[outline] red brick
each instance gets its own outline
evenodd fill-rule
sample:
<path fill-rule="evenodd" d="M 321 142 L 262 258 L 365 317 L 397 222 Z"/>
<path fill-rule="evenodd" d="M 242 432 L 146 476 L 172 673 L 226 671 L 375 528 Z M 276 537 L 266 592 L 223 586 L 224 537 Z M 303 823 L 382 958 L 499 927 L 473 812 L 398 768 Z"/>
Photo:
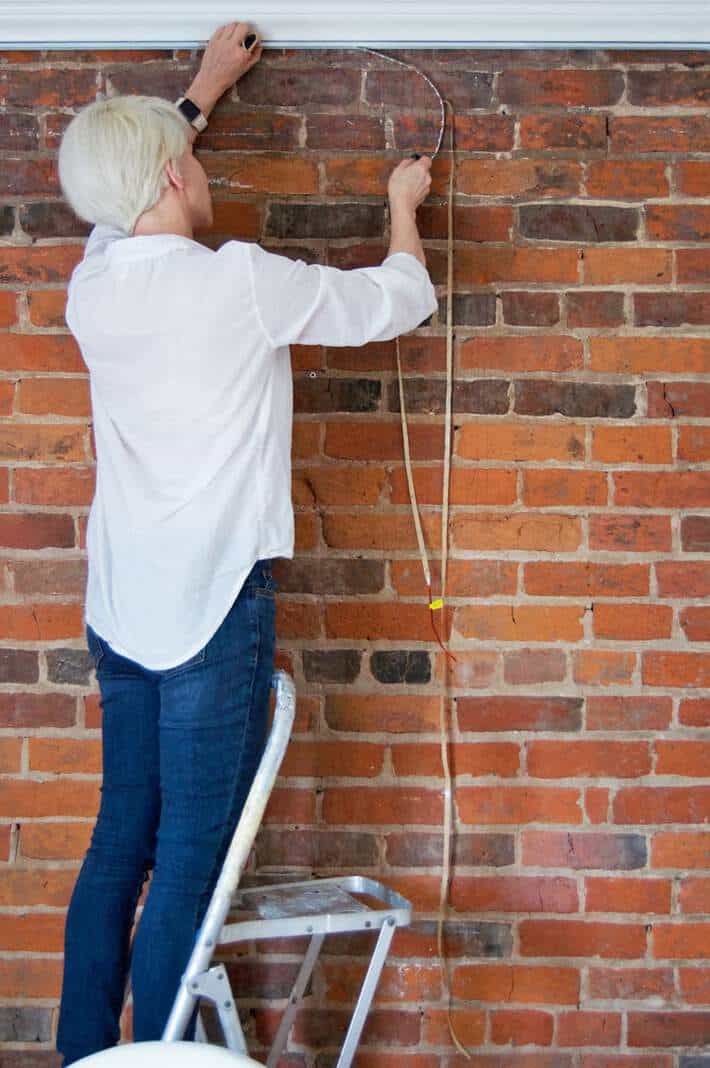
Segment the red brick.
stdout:
<path fill-rule="evenodd" d="M 604 472 L 557 468 L 553 470 L 532 469 L 522 469 L 524 504 L 534 507 L 546 507 L 605 506 L 608 502 L 608 492 L 607 477 Z M 598 518 L 593 514 L 589 520 Z"/>
<path fill-rule="evenodd" d="M 505 513 L 454 513 L 451 523 L 452 543 L 458 549 L 531 551 L 550 552 L 572 552 L 580 546 L 582 536 L 579 518 L 562 514 L 529 511 Z"/>
<path fill-rule="evenodd" d="M 710 899 L 710 877 L 688 877 L 681 882 L 679 898 L 680 912 L 688 914 L 706 914 L 708 910 L 708 903 Z"/>
<path fill-rule="evenodd" d="M 649 566 L 645 564 L 635 564 L 621 565 L 590 562 L 565 562 L 561 563 L 533 562 L 524 564 L 524 582 L 526 593 L 535 596 L 574 597 L 605 596 L 646 596 L 650 593 L 649 576 Z"/>
<path fill-rule="evenodd" d="M 685 922 L 681 924 L 655 924 L 653 931 L 653 939 L 652 948 L 653 956 L 658 959 L 690 959 L 707 958 L 710 954 L 710 923 L 691 923 Z"/>
<path fill-rule="evenodd" d="M 452 991 L 454 997 L 462 999 L 496 1003 L 541 1004 L 564 1005 L 577 1003 L 579 995 L 579 974 L 576 969 L 564 967 L 550 967 L 516 964 L 470 964 L 458 966 L 453 970 Z"/>
<path fill-rule="evenodd" d="M 638 834 L 611 834 L 599 832 L 575 832 L 527 830 L 522 833 L 522 860 L 524 865 L 561 868 L 573 870 L 596 869 L 640 869 L 646 864 L 646 853 L 645 840 Z"/>
<path fill-rule="evenodd" d="M 575 682 L 590 686 L 622 685 L 631 683 L 636 665 L 636 654 L 629 652 L 617 652 L 600 649 L 574 651 L 572 655 L 573 663 L 573 675 Z"/>
<path fill-rule="evenodd" d="M 593 615 L 593 628 L 595 636 L 601 639 L 631 641 L 652 641 L 671 638 L 673 610 L 670 606 L 654 605 L 642 602 L 634 604 L 624 604 L 604 602 L 594 602 L 592 607 Z"/>
<path fill-rule="evenodd" d="M 571 878 L 548 876 L 506 876 L 476 877 L 455 875 L 451 885 L 451 906 L 459 912 L 520 912 L 531 913 L 540 912 L 575 913 L 579 911 L 579 904 L 576 881 Z"/>
<path fill-rule="evenodd" d="M 642 657 L 642 678 L 644 685 L 670 687 L 699 687 L 706 688 L 710 683 L 710 655 L 699 653 L 680 653 L 654 651 L 644 653 Z"/>
<path fill-rule="evenodd" d="M 655 998 L 670 1000 L 674 997 L 674 983 L 672 968 L 638 968 L 594 967 L 589 969 L 589 991 L 591 999 L 610 1000 L 640 1000 Z"/>
<path fill-rule="evenodd" d="M 587 700 L 587 714 L 586 725 L 588 730 L 657 730 L 666 728 L 670 725 L 672 712 L 672 700 L 668 697 L 610 697 L 589 696 Z"/>
<path fill-rule="evenodd" d="M 710 427 L 696 426 L 679 427 L 678 446 L 678 460 L 693 462 L 705 462 L 710 460 Z"/>
<path fill-rule="evenodd" d="M 479 197 L 488 196 L 500 198 L 521 196 L 538 198 L 575 196 L 580 191 L 581 169 L 577 162 L 567 161 L 551 163 L 544 161 L 520 158 L 516 159 L 463 159 L 458 163 L 456 177 L 456 189 L 460 194 Z M 443 195 L 446 186 L 442 183 L 439 195 Z"/>
<path fill-rule="evenodd" d="M 710 759 L 710 742 L 683 740 L 657 740 L 654 746 L 657 756 L 655 771 L 656 775 L 672 775 L 690 777 L 706 777 Z"/>
<path fill-rule="evenodd" d="M 522 921 L 520 925 L 520 947 L 523 956 L 582 957 L 600 957 L 615 960 L 639 958 L 645 956 L 646 942 L 646 933 L 643 925 L 587 921 L 534 919 Z"/>
<path fill-rule="evenodd" d="M 325 789 L 323 803 L 323 816 L 326 823 L 355 825 L 364 824 L 386 825 L 391 824 L 440 824 L 442 812 L 442 800 L 440 792 L 423 790 L 416 787 L 404 788 L 380 787 L 375 791 L 332 787 Z"/>
<path fill-rule="evenodd" d="M 463 786 L 457 789 L 457 803 L 461 822 L 468 824 L 523 824 L 537 822 L 562 823 L 580 823 L 582 817 L 578 790 L 572 788 L 528 786 L 510 786 L 500 787 L 478 786 L 469 787 Z"/>
<path fill-rule="evenodd" d="M 455 609 L 454 628 L 463 638 L 480 641 L 580 641 L 583 637 L 582 617 L 585 611 L 583 607 L 569 606 L 552 607 L 545 604 L 535 605 L 524 604 L 511 606 L 499 605 L 478 606 L 473 604 Z"/>
<path fill-rule="evenodd" d="M 652 838 L 651 864 L 653 868 L 662 869 L 699 869 L 710 868 L 710 833 L 677 830 L 673 832 L 659 832 Z"/>
<path fill-rule="evenodd" d="M 683 373 L 695 372 L 702 373 L 707 368 L 710 355 L 710 341 L 696 337 L 591 337 L 590 342 L 590 369 L 599 372 L 641 374 L 646 372 Z"/>
<path fill-rule="evenodd" d="M 671 910 L 671 880 L 640 878 L 619 878 L 590 877 L 585 880 L 586 896 L 585 911 L 589 913 L 622 913 L 669 914 Z"/>
<path fill-rule="evenodd" d="M 549 1046 L 552 1041 L 554 1018 L 550 1013 L 531 1010 L 516 1010 L 503 1009 L 491 1012 L 491 1040 L 494 1044 L 517 1046 L 531 1044 L 538 1046 Z"/>
<path fill-rule="evenodd" d="M 679 984 L 682 998 L 690 1004 L 710 1005 L 710 969 L 694 965 L 688 968 L 679 968 Z"/>
<path fill-rule="evenodd" d="M 488 697 L 459 697 L 456 703 L 459 729 L 463 731 L 520 731 L 531 730 L 576 731 L 581 727 L 581 708 L 582 702 L 580 698 L 557 698 L 544 696 L 532 697 L 495 695 Z"/>
<path fill-rule="evenodd" d="M 602 246 L 585 248 L 583 257 L 584 281 L 587 285 L 632 284 L 662 285 L 671 281 L 672 273 L 672 255 L 670 251 L 662 248 L 637 246 L 611 247 L 606 244 Z"/>
<path fill-rule="evenodd" d="M 529 774 L 536 778 L 582 778 L 598 776 L 605 777 L 637 777 L 648 774 L 651 769 L 651 760 L 648 742 L 600 741 L 568 741 L 539 740 L 527 742 L 527 765 Z"/>
<path fill-rule="evenodd" d="M 583 360 L 581 342 L 576 338 L 557 335 L 512 335 L 505 337 L 489 337 L 479 336 L 463 341 L 459 348 L 461 369 L 494 369 L 506 371 L 542 371 L 565 372 L 581 368 Z M 480 435 L 480 426 L 473 427 Z"/>
<path fill-rule="evenodd" d="M 688 823 L 702 822 L 710 818 L 710 786 L 672 787 L 638 786 L 623 788 L 618 791 L 613 804 L 614 822 L 621 824 Z"/>
<path fill-rule="evenodd" d="M 670 517 L 666 516 L 593 514 L 589 518 L 589 543 L 592 550 L 632 552 L 669 552 L 672 544 Z"/>
<path fill-rule="evenodd" d="M 626 160 L 593 160 L 588 164 L 586 182 L 586 194 L 591 197 L 614 200 L 625 199 L 639 200 L 647 198 L 664 197 L 668 195 L 668 182 L 665 172 L 665 163 L 661 161 L 624 159 Z"/>
<path fill-rule="evenodd" d="M 457 742 L 450 749 L 448 756 L 451 773 L 456 776 L 473 776 L 494 775 L 507 778 L 518 774 L 520 758 L 518 745 L 507 742 L 498 742 L 470 744 Z M 430 744 L 418 743 L 392 745 L 391 754 L 395 776 L 424 776 L 441 778 L 443 774 L 440 745 Z M 341 743 L 336 744 L 342 749 Z"/>
<path fill-rule="evenodd" d="M 586 1046 L 618 1046 L 621 1038 L 621 1013 L 578 1011 L 561 1013 L 558 1018 L 557 1042 L 560 1046 L 579 1048 Z"/>
<path fill-rule="evenodd" d="M 705 727 L 710 726 L 710 699 L 681 699 L 679 707 L 679 721 L 682 725 L 694 727 Z"/>
<path fill-rule="evenodd" d="M 672 462 L 672 454 L 670 428 L 645 426 L 641 427 L 608 427 L 594 426 L 592 434 L 592 461 L 608 464 L 620 463 L 667 464 Z"/>

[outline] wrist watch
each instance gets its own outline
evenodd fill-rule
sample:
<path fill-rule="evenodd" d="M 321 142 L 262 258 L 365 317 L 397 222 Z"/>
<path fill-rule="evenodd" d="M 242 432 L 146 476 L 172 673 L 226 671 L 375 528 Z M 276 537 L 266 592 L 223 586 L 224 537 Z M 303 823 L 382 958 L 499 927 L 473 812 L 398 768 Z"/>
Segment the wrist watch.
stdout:
<path fill-rule="evenodd" d="M 177 107 L 198 132 L 202 131 L 207 127 L 208 123 L 206 118 L 200 109 L 191 99 L 186 96 L 182 96 L 177 99 L 175 103 Z"/>

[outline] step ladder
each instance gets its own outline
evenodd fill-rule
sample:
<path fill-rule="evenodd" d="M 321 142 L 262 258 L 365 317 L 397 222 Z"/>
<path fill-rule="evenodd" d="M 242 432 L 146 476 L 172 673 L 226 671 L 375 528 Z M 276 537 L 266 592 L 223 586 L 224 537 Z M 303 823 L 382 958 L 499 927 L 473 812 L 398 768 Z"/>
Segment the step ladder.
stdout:
<path fill-rule="evenodd" d="M 335 1068 L 350 1068 L 396 927 L 410 924 L 413 909 L 409 900 L 373 879 L 356 875 L 237 889 L 249 856 L 290 737 L 295 711 L 295 687 L 288 673 L 278 670 L 271 681 L 276 694 L 273 723 L 269 738 L 227 854 L 160 1041 L 179 1043 L 197 1006 L 198 1014 L 195 1036 L 198 1042 L 208 1041 L 199 1009 L 202 1001 L 214 1006 L 227 1049 L 243 1056 L 248 1052 L 225 965 L 210 963 L 217 947 L 255 940 L 310 936 L 309 943 L 266 1063 L 268 1068 L 275 1068 L 287 1042 L 289 1032 L 304 997 L 326 935 L 368 931 L 378 934 Z M 237 909 L 236 921 L 228 922 L 230 912 Z"/>

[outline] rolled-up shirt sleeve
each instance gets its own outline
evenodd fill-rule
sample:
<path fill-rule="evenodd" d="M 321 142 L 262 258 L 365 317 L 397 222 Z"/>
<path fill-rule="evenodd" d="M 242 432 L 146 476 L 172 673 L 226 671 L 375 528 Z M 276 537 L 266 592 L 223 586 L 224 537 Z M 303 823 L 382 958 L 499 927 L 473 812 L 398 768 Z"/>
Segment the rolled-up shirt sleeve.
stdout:
<path fill-rule="evenodd" d="M 314 264 L 266 251 L 255 243 L 249 243 L 249 260 L 255 308 L 266 337 L 274 348 L 296 343 L 357 347 L 372 341 L 383 341 L 413 330 L 437 309 L 437 298 L 426 267 L 411 253 L 397 252 L 387 257 L 380 266 L 346 269 Z"/>

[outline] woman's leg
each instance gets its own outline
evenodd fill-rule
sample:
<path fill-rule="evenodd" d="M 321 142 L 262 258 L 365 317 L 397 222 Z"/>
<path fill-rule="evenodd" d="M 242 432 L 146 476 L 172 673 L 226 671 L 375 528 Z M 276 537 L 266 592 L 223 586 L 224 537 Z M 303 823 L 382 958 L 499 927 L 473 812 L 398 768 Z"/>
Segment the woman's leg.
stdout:
<path fill-rule="evenodd" d="M 204 660 L 161 679 L 160 738 L 161 809 L 153 876 L 134 941 L 132 965 L 134 1041 L 160 1040 L 174 1001 L 201 922 L 264 747 L 274 648 L 274 593 L 269 569 L 256 565 L 225 620 L 205 648 Z M 194 1038 L 194 1017 L 183 1038 Z"/>
<path fill-rule="evenodd" d="M 119 1024 L 127 976 L 129 943 L 136 905 L 153 856 L 160 807 L 158 733 L 159 691 L 156 683 L 134 662 L 119 656 L 88 627 L 87 641 L 95 662 L 101 694 L 103 776 L 100 807 L 90 844 L 73 891 L 66 919 L 64 969 L 56 1048 L 65 1055 L 64 1065 L 117 1044 L 120 1036 Z"/>

